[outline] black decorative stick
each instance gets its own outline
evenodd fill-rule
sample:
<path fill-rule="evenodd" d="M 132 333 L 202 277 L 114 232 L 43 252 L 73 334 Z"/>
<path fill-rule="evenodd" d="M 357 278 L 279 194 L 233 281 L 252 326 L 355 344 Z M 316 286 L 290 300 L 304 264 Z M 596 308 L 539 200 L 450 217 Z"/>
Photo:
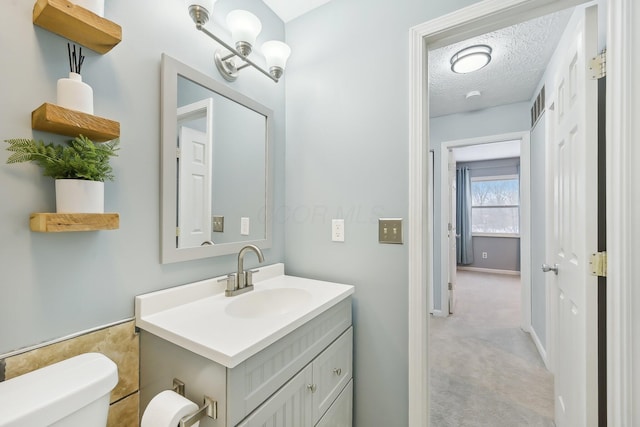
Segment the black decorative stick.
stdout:
<path fill-rule="evenodd" d="M 80 47 L 78 52 L 76 52 L 76 44 L 73 45 L 73 53 L 71 50 L 69 42 L 68 45 L 68 50 L 70 70 L 73 73 L 81 74 L 81 68 L 83 64 L 85 57 L 82 53 L 82 47 Z"/>
<path fill-rule="evenodd" d="M 69 60 L 70 72 L 73 72 L 73 69 L 71 55 L 70 43 L 67 43 L 68 48 Z"/>

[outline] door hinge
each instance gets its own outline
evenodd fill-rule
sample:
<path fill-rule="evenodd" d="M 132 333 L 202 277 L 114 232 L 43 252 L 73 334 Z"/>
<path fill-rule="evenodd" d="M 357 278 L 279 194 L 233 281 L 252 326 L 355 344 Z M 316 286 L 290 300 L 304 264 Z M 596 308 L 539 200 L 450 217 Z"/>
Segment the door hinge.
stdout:
<path fill-rule="evenodd" d="M 592 275 L 600 277 L 607 277 L 607 252 L 598 252 L 591 255 L 590 264 L 590 270 Z"/>
<path fill-rule="evenodd" d="M 176 150 L 176 158 L 178 158 L 179 160 L 181 153 L 181 151 L 179 147 L 177 147 Z"/>
<path fill-rule="evenodd" d="M 451 291 L 453 290 L 453 286 L 452 282 L 448 282 L 448 290 Z"/>
<path fill-rule="evenodd" d="M 178 227 L 176 227 L 176 236 L 179 237 L 180 235 L 180 228 Z"/>
<path fill-rule="evenodd" d="M 592 79 L 598 79 L 602 78 L 606 76 L 606 49 L 599 54 L 595 57 L 590 59 L 589 63 L 590 77 Z"/>

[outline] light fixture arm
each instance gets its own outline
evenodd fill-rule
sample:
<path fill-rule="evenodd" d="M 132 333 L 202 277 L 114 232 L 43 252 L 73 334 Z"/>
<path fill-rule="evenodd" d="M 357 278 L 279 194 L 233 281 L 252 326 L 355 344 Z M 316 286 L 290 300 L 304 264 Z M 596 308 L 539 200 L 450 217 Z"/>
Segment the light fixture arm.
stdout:
<path fill-rule="evenodd" d="M 234 56 L 237 56 L 246 63 L 236 69 L 239 70 L 246 68 L 247 64 L 252 66 L 259 71 L 272 80 L 277 83 L 279 79 L 274 77 L 270 73 L 266 71 L 247 57 L 240 54 L 236 49 L 225 42 L 214 34 L 208 30 L 200 23 L 196 23 L 196 28 L 214 40 L 219 43 L 226 49 L 232 53 L 221 59 L 226 61 Z"/>

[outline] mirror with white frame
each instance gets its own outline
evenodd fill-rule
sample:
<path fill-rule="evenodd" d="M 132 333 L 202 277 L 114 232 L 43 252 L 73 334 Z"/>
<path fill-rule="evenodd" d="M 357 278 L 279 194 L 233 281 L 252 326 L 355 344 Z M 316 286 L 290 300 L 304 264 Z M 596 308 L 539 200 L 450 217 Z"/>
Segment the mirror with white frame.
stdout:
<path fill-rule="evenodd" d="M 162 131 L 161 146 L 161 254 L 162 264 L 236 253 L 246 244 L 256 244 L 263 248 L 271 247 L 271 224 L 272 188 L 269 158 L 273 114 L 271 110 L 210 77 L 164 54 L 161 65 L 162 95 L 161 127 Z"/>

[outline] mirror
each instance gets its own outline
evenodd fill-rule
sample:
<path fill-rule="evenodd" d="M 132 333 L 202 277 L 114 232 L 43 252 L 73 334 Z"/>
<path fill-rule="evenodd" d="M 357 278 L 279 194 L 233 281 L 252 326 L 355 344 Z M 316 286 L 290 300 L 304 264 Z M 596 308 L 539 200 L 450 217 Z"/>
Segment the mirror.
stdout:
<path fill-rule="evenodd" d="M 164 54 L 161 67 L 162 95 L 161 125 L 162 129 L 161 198 L 162 264 L 236 253 L 246 244 L 255 244 L 264 249 L 271 246 L 271 225 L 272 187 L 269 159 L 272 119 L 271 110 L 208 76 Z"/>

